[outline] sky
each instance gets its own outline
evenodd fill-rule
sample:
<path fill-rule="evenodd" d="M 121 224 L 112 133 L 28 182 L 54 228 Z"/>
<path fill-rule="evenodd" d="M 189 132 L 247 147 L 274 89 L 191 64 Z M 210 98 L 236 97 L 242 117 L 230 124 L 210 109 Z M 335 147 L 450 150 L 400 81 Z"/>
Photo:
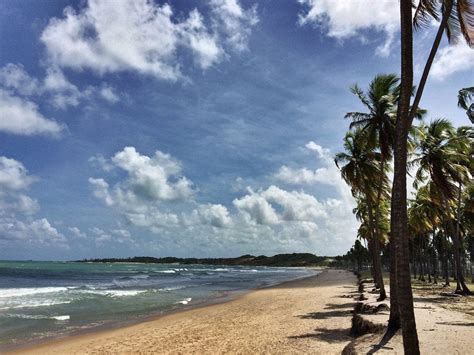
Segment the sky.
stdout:
<path fill-rule="evenodd" d="M 201 1 L 169 0 L 94 0 L 68 1 L 4 0 L 0 2 L 0 259 L 74 260 L 83 258 L 136 256 L 223 257 L 300 252 L 330 255 L 344 254 L 354 242 L 358 224 L 353 215 L 354 202 L 332 159 L 342 148 L 342 139 L 348 128 L 344 113 L 364 109 L 349 89 L 355 83 L 364 88 L 377 73 L 397 73 L 399 65 L 398 0 L 355 0 L 340 2 L 328 0 L 205 0 Z M 457 90 L 474 82 L 474 52 L 461 42 L 449 45 L 443 40 L 421 106 L 428 109 L 427 120 L 446 116 L 456 125 L 468 125 L 468 118 L 456 105 Z M 436 30 L 434 26 L 415 33 L 415 74 L 418 79 Z"/>

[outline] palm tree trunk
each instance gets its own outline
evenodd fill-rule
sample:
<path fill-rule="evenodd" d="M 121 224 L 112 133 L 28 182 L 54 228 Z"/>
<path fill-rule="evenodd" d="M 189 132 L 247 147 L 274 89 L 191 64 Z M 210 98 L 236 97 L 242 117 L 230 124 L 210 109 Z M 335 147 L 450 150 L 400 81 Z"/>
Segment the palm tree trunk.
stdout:
<path fill-rule="evenodd" d="M 380 177 L 377 194 L 376 201 L 376 206 L 375 217 L 375 224 L 376 244 L 381 239 L 380 224 L 380 218 L 381 210 L 380 206 L 383 189 L 383 184 L 385 176 L 385 171 L 384 173 L 385 165 L 385 157 L 382 157 L 380 164 Z M 380 252 L 378 254 L 378 263 L 380 263 L 380 273 L 381 271 L 380 280 L 380 295 L 377 301 L 382 301 L 386 299 L 386 293 L 384 285 L 382 269 L 381 261 Z"/>
<path fill-rule="evenodd" d="M 445 251 L 443 263 L 444 274 L 445 280 L 445 286 L 450 286 L 449 275 L 448 264 L 448 260 L 447 251 Z"/>
<path fill-rule="evenodd" d="M 454 227 L 452 221 L 448 218 L 447 223 L 451 233 L 453 242 L 454 266 L 457 284 L 456 291 L 457 292 L 465 294 L 472 294 L 472 293 L 467 286 L 465 282 L 462 270 L 462 266 L 460 252 L 460 241 Z"/>
<path fill-rule="evenodd" d="M 396 257 L 396 250 L 395 243 L 392 237 L 390 237 L 389 249 L 390 251 L 390 313 L 387 332 L 387 335 L 391 335 L 400 329 L 400 316 L 398 303 L 397 290 L 397 275 L 396 264 L 397 266 Z"/>
<path fill-rule="evenodd" d="M 378 300 L 383 300 L 386 298 L 386 294 L 384 286 L 381 264 L 380 247 L 380 243 L 375 232 L 373 214 L 373 208 L 371 198 L 367 197 L 367 202 L 369 223 L 369 227 L 372 237 L 373 256 L 374 278 L 376 282 L 376 286 L 378 286 L 380 295 Z M 366 196 L 369 196 L 367 193 Z"/>
<path fill-rule="evenodd" d="M 394 142 L 394 173 L 392 193 L 391 224 L 391 234 L 396 244 L 397 272 L 397 295 L 400 314 L 404 348 L 405 354 L 416 355 L 420 353 L 413 304 L 413 299 L 410 276 L 409 259 L 407 203 L 406 181 L 407 167 L 407 142 L 410 125 L 409 114 L 410 101 L 413 83 L 413 39 L 412 16 L 412 0 L 400 0 L 401 35 L 401 87 Z"/>
<path fill-rule="evenodd" d="M 443 34 L 447 27 L 449 18 L 451 14 L 453 6 L 454 0 L 448 0 L 445 9 L 446 9 L 444 13 L 441 21 L 434 41 L 429 55 L 426 63 L 416 92 L 414 101 L 410 111 L 409 120 L 409 124 L 411 125 L 419 106 L 426 82 L 428 78 L 431 67 L 433 63 L 441 41 Z"/>
<path fill-rule="evenodd" d="M 448 228 L 450 234 L 453 241 L 453 247 L 454 265 L 453 270 L 456 277 L 457 286 L 456 291 L 457 293 L 468 294 L 472 294 L 465 282 L 462 270 L 462 266 L 460 252 L 460 242 L 459 237 L 452 221 L 449 215 L 449 207 L 448 200 L 442 192 L 441 194 L 442 201 L 444 208 L 445 213 L 444 215 Z"/>

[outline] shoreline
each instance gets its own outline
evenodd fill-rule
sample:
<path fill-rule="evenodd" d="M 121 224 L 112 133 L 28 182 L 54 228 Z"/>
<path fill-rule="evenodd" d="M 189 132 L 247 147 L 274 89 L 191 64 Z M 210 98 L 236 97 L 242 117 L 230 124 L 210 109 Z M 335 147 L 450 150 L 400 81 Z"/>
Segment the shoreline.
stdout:
<path fill-rule="evenodd" d="M 264 314 L 264 318 L 271 315 L 270 311 L 277 311 L 284 314 L 291 310 L 283 308 L 275 309 L 279 303 L 266 297 L 273 295 L 278 297 L 280 293 L 284 294 L 284 300 L 291 303 L 295 302 L 307 309 L 311 302 L 309 293 L 313 293 L 317 298 L 319 289 L 327 288 L 332 291 L 330 297 L 326 297 L 322 294 L 319 300 L 322 305 L 335 301 L 334 296 L 341 292 L 346 292 L 347 287 L 354 287 L 355 276 L 345 271 L 329 269 L 321 270 L 318 274 L 283 282 L 279 284 L 246 291 L 238 292 L 214 299 L 186 308 L 178 309 L 133 321 L 128 324 L 114 324 L 103 329 L 93 328 L 57 338 L 42 339 L 31 343 L 16 345 L 4 351 L 10 353 L 53 353 L 61 352 L 74 353 L 95 352 L 98 344 L 104 352 L 111 348 L 117 349 L 117 352 L 146 351 L 168 352 L 172 349 L 180 351 L 183 340 L 179 324 L 189 326 L 189 337 L 200 336 L 199 331 L 202 327 L 199 323 L 207 323 L 217 311 L 220 315 L 216 320 L 209 323 L 211 333 L 219 333 L 219 325 L 214 324 L 221 322 L 220 326 L 226 326 L 226 317 L 230 321 L 237 316 L 241 316 L 239 307 L 244 306 L 252 308 L 251 300 L 259 300 L 265 307 L 252 310 L 249 321 L 253 319 L 253 313 L 269 308 Z M 168 340 L 169 345 L 167 350 L 157 348 L 150 344 L 147 334 L 160 334 Z M 345 325 L 349 330 L 350 324 L 350 307 L 348 305 Z M 208 352 L 212 350 L 205 346 L 193 349 Z M 188 318 L 196 319 L 193 324 L 189 324 Z M 163 341 L 159 341 L 155 346 L 161 346 Z M 224 335 L 223 342 L 229 340 Z M 348 301 L 340 298 L 343 303 Z M 232 327 L 231 331 L 239 330 Z M 208 338 L 215 338 L 214 334 Z M 347 344 L 350 339 L 347 335 Z M 301 293 L 302 289 L 307 290 Z"/>

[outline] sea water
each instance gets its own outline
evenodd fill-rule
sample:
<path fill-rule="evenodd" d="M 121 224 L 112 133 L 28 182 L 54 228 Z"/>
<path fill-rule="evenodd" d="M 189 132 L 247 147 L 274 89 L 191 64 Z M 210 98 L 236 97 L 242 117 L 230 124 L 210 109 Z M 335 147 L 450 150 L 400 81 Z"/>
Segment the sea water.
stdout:
<path fill-rule="evenodd" d="M 312 275 L 316 271 L 303 268 L 289 268 L 161 264 L 50 262 L 0 261 L 0 349 L 45 338 L 65 335 L 79 331 L 131 322 L 170 311 L 218 300 L 223 297 L 247 290 L 274 285 L 282 282 Z"/>

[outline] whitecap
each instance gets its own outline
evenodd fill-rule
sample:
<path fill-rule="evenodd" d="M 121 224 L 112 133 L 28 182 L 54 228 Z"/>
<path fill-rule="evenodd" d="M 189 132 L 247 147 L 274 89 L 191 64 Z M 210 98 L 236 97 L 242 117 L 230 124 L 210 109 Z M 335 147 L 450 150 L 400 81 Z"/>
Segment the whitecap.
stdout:
<path fill-rule="evenodd" d="M 63 292 L 69 289 L 66 287 L 41 287 L 37 288 L 18 288 L 0 289 L 0 298 L 18 297 L 37 294 L 48 293 Z"/>
<path fill-rule="evenodd" d="M 193 298 L 186 298 L 186 299 L 176 302 L 176 304 L 181 304 L 185 305 L 189 303 L 192 299 Z"/>

